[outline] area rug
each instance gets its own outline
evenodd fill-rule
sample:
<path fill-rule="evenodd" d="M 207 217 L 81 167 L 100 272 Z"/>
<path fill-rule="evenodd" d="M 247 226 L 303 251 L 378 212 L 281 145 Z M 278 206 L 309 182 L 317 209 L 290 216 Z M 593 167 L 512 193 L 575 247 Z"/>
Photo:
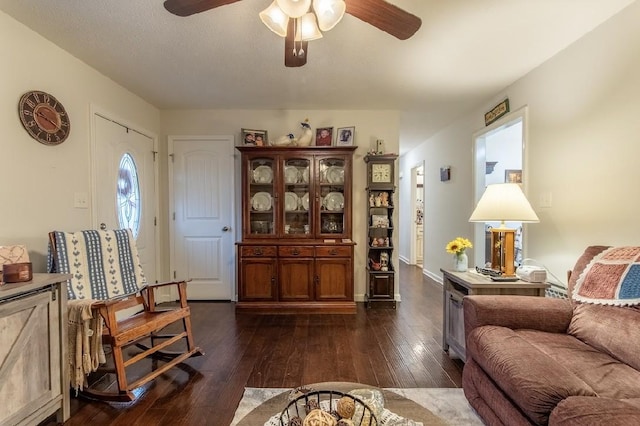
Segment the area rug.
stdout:
<path fill-rule="evenodd" d="M 460 426 L 483 426 L 482 422 L 465 398 L 462 389 L 434 388 L 386 388 L 382 390 L 385 401 L 385 408 L 405 418 L 421 423 L 425 426 L 443 426 L 447 425 Z M 287 404 L 291 388 L 245 388 L 244 394 L 235 413 L 231 426 L 262 426 L 273 416 L 281 411 Z M 326 382 L 305 386 L 314 389 L 328 389 L 345 391 L 368 386 L 355 383 L 331 382 Z"/>

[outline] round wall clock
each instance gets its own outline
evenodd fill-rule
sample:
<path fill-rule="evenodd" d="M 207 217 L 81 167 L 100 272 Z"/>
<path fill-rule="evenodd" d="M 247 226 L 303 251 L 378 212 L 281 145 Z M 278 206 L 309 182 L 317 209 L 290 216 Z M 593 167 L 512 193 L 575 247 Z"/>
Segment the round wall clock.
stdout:
<path fill-rule="evenodd" d="M 21 121 L 27 132 L 37 141 L 46 145 L 57 145 L 65 141 L 69 135 L 70 127 L 70 121 L 65 109 L 61 103 L 53 96 L 45 92 L 39 91 L 29 91 L 22 96 L 19 102 L 18 108 Z"/>

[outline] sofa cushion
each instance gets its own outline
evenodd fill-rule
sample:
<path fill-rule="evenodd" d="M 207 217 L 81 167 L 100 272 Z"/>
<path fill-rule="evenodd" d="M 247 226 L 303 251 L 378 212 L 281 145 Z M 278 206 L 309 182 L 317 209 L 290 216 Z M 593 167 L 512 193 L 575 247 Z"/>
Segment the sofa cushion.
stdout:
<path fill-rule="evenodd" d="M 473 358 L 513 402 L 530 418 L 537 424 L 546 424 L 553 408 L 561 401 L 570 396 L 596 396 L 596 392 L 580 378 L 511 329 L 495 326 L 483 326 L 475 329 L 469 334 L 467 341 L 467 358 Z M 555 335 L 564 336 L 568 339 L 577 340 L 569 336 L 551 333 Z M 548 334 L 542 332 L 535 333 Z"/>
<path fill-rule="evenodd" d="M 640 372 L 626 364 L 619 361 L 608 354 L 573 337 L 565 334 L 543 333 L 531 330 L 517 330 L 516 333 L 530 344 L 580 379 L 600 397 L 620 399 L 625 398 L 640 398 Z"/>
<path fill-rule="evenodd" d="M 559 403 L 557 407 L 552 411 L 549 421 L 549 425 L 554 426 L 579 426 L 590 425 L 595 426 L 599 425 L 604 426 L 623 426 L 636 425 L 640 424 L 640 410 L 636 407 L 625 402 L 613 399 L 575 396 L 566 399 Z"/>
<path fill-rule="evenodd" d="M 568 333 L 599 350 L 604 352 L 640 371 L 640 312 L 640 307 L 618 307 L 584 304 L 577 304 L 574 309 L 574 314 L 568 329 Z"/>

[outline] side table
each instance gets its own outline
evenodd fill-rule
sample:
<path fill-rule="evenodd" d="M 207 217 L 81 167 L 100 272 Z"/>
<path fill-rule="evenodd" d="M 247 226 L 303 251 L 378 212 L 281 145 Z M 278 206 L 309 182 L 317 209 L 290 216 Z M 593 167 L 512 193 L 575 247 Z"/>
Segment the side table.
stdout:
<path fill-rule="evenodd" d="M 493 281 L 487 276 L 475 272 L 457 272 L 441 269 L 443 276 L 443 350 L 448 351 L 450 356 L 457 355 L 462 361 L 466 361 L 466 354 L 464 324 L 463 299 L 465 295 L 515 295 L 544 297 L 549 284 L 545 283 L 532 283 L 524 281 L 504 282 Z"/>

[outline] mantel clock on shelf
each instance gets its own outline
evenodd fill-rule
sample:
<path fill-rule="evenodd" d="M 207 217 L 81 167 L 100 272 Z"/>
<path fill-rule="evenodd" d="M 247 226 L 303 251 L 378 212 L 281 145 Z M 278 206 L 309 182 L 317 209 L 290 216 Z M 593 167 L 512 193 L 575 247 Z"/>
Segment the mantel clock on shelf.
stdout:
<path fill-rule="evenodd" d="M 365 303 L 367 307 L 396 308 L 394 281 L 395 268 L 392 262 L 393 245 L 392 238 L 394 228 L 393 217 L 395 206 L 395 167 L 396 155 L 367 155 L 364 159 L 367 165 L 367 227 L 367 287 Z"/>

